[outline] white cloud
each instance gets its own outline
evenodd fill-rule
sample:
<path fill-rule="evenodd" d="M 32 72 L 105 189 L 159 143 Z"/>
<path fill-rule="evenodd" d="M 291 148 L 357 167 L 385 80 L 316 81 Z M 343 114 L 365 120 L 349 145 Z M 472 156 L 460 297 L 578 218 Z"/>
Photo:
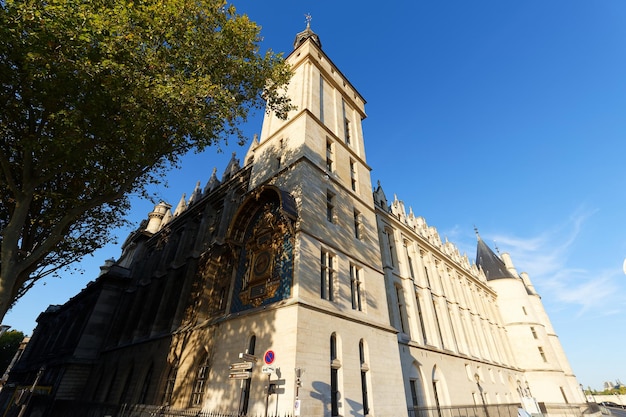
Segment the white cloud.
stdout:
<path fill-rule="evenodd" d="M 614 269 L 610 270 L 594 271 L 584 268 L 570 266 L 571 261 L 580 261 L 571 257 L 572 248 L 577 242 L 586 222 L 596 211 L 580 209 L 575 212 L 563 223 L 536 236 L 522 237 L 501 233 L 484 237 L 484 241 L 494 241 L 500 250 L 510 254 L 519 272 L 526 271 L 540 294 L 549 297 L 553 306 L 564 309 L 574 308 L 577 316 L 591 312 L 599 316 L 616 314 L 624 309 L 624 302 L 618 299 L 619 289 L 618 280 L 623 278 L 621 272 Z"/>

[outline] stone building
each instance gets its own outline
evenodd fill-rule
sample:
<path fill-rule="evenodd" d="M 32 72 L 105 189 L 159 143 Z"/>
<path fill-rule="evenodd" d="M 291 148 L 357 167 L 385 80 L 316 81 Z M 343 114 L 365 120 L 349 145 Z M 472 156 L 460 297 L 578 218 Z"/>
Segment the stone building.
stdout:
<path fill-rule="evenodd" d="M 409 210 L 396 198 L 389 203 L 380 184 L 373 191 L 361 122 L 366 116 L 364 99 L 324 52 L 319 37 L 308 27 L 296 36 L 294 49 L 287 59 L 295 73 L 287 91 L 296 107 L 285 121 L 266 114 L 259 139 L 255 137 L 242 163 L 234 154 L 220 179 L 215 170 L 204 188 L 198 184 L 188 200 L 184 195 L 176 207 L 160 202 L 124 244 L 120 258 L 103 266 L 101 276 L 63 306 L 51 306 L 38 318 L 38 327 L 9 380 L 10 389 L 1 392 L 2 405 L 10 405 L 13 392 L 32 383 L 42 368 L 37 385 L 50 387 L 50 394 L 32 397 L 32 408 L 48 409 L 49 415 L 87 415 L 87 409 L 130 409 L 132 404 L 204 411 L 219 410 L 254 415 L 351 416 L 379 416 L 515 415 L 519 403 L 532 414 L 566 411 L 572 415 L 582 415 L 584 399 L 540 299 L 526 274 L 518 275 L 508 256 L 494 254 L 479 237 L 475 265 L 450 242 L 442 242 L 435 228 Z"/>

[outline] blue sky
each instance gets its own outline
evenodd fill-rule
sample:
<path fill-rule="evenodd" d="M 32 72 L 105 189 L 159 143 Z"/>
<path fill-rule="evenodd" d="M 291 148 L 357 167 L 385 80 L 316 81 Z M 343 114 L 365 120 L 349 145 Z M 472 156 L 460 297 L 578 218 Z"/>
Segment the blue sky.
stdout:
<path fill-rule="evenodd" d="M 312 15 L 312 28 L 320 37 L 325 52 L 366 99 L 368 118 L 363 122 L 367 156 L 374 184 L 380 180 L 389 199 L 395 195 L 474 260 L 476 240 L 474 226 L 491 247 L 510 254 L 519 272 L 528 272 L 544 303 L 580 383 L 599 389 L 606 380 L 626 379 L 624 318 L 626 313 L 626 277 L 621 267 L 626 255 L 626 3 L 622 0 L 584 1 L 573 0 L 527 1 L 444 0 L 369 2 L 351 0 L 261 1 L 235 1 L 236 8 L 262 26 L 263 48 L 290 53 L 296 33 L 304 29 L 306 12 Z M 120 255 L 119 245 L 110 245 L 80 263 L 84 272 L 46 280 L 24 297 L 5 318 L 4 323 L 30 334 L 38 314 L 50 304 L 62 304 L 96 277 L 103 260 Z M 220 154 L 214 149 L 186 158 L 181 169 L 169 173 L 167 186 L 154 186 L 153 191 L 175 206 L 184 191 L 189 196 L 198 180 L 206 184 L 213 166 L 221 173 L 234 150 L 242 159 L 247 149 L 227 145 Z M 136 227 L 153 206 L 137 199 L 130 217 Z M 257 114 L 243 129 L 250 137 L 261 129 L 261 114 Z M 130 229 L 118 231 L 120 245 Z"/>

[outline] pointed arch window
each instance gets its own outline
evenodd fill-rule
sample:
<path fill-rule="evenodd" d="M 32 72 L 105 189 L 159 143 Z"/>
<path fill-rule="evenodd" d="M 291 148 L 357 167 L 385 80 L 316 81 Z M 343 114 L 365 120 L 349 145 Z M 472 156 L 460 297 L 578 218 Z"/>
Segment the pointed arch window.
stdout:
<path fill-rule="evenodd" d="M 163 400 L 163 405 L 170 405 L 172 401 L 175 385 L 178 369 L 178 364 L 176 363 L 171 366 L 169 371 L 167 377 L 164 389 Z"/>
<path fill-rule="evenodd" d="M 203 400 L 209 373 L 209 357 L 208 353 L 205 353 L 202 358 L 197 368 L 196 374 L 192 390 L 190 404 L 192 407 L 201 405 Z"/>
<path fill-rule="evenodd" d="M 362 311 L 362 286 L 361 277 L 362 273 L 361 269 L 354 265 L 355 264 L 350 264 L 351 293 L 352 309 Z"/>
<path fill-rule="evenodd" d="M 361 339 L 359 343 L 360 368 L 361 384 L 363 407 L 363 414 L 367 416 L 370 412 L 369 407 L 368 382 L 368 375 L 369 367 L 367 363 L 365 347 L 363 339 Z"/>
<path fill-rule="evenodd" d="M 335 333 L 333 333 L 330 338 L 330 372 L 331 416 L 339 416 L 339 401 L 340 397 L 339 382 L 339 371 L 341 367 L 341 363 L 338 356 L 337 338 Z"/>

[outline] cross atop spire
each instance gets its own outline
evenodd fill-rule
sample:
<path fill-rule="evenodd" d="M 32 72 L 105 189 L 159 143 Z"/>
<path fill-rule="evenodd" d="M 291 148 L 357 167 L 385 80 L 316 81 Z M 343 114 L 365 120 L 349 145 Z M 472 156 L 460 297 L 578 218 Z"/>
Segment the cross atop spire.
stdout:
<path fill-rule="evenodd" d="M 310 39 L 320 48 L 322 47 L 321 42 L 317 34 L 312 31 L 310 27 L 310 23 L 312 19 L 311 14 L 305 14 L 306 24 L 306 29 L 303 31 L 297 34 L 294 43 L 294 49 L 296 49 L 308 39 Z"/>

